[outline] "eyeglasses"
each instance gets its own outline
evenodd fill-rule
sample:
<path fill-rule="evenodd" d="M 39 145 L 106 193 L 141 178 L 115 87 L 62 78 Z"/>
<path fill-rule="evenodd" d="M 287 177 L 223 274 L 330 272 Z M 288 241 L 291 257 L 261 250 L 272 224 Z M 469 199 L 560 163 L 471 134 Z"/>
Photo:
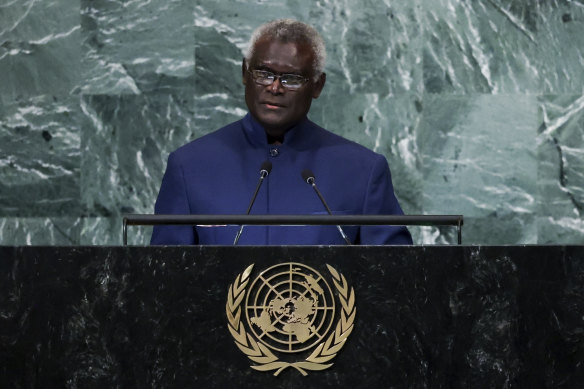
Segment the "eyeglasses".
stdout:
<path fill-rule="evenodd" d="M 283 87 L 290 90 L 294 90 L 298 89 L 304 85 L 309 79 L 305 77 L 299 75 L 293 74 L 283 74 L 277 75 L 271 72 L 262 70 L 251 70 L 246 70 L 251 74 L 254 80 L 257 84 L 267 86 L 272 85 L 275 80 L 279 79 Z"/>

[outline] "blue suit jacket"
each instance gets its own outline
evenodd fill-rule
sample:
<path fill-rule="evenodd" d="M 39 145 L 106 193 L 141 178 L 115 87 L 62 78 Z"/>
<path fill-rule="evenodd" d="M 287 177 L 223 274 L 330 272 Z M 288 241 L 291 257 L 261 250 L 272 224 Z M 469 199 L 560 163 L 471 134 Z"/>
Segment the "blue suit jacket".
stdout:
<path fill-rule="evenodd" d="M 315 191 L 300 177 L 304 168 L 314 171 L 317 185 L 334 214 L 403 214 L 394 193 L 388 164 L 383 156 L 321 128 L 307 118 L 286 133 L 283 145 L 268 145 L 264 128 L 248 113 L 243 119 L 196 140 L 171 153 L 155 207 L 156 214 L 245 214 L 259 178 L 261 163 L 269 159 L 273 165 L 271 173 L 264 181 L 250 214 L 327 214 Z M 246 226 L 238 244 L 268 245 L 277 244 L 345 244 L 335 226 Z M 205 244 L 232 245 L 238 226 L 215 227 L 190 226 L 156 226 L 150 244 Z M 354 243 L 367 244 L 412 244 L 411 236 L 405 227 L 367 226 L 358 227 L 344 226 L 344 230 Z"/>

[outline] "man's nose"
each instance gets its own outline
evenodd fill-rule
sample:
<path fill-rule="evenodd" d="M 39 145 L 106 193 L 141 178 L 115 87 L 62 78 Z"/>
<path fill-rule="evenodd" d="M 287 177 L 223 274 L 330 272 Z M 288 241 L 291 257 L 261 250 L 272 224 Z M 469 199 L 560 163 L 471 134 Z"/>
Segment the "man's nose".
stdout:
<path fill-rule="evenodd" d="M 275 76 L 274 80 L 270 86 L 269 85 L 270 92 L 275 94 L 280 93 L 284 93 L 285 89 L 282 84 L 279 76 Z"/>

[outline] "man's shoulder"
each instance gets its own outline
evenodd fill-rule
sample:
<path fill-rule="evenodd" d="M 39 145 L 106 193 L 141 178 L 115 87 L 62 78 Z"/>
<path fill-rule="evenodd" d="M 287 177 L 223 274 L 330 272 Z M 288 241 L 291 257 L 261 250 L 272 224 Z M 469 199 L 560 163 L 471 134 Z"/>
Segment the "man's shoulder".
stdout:
<path fill-rule="evenodd" d="M 204 154 L 216 150 L 221 147 L 225 147 L 237 141 L 242 129 L 242 120 L 238 120 L 207 134 L 203 135 L 196 139 L 195 139 L 173 151 L 172 154 L 180 156 L 185 155 L 191 156 Z"/>
<path fill-rule="evenodd" d="M 372 161 L 379 160 L 380 158 L 384 159 L 383 155 L 376 152 L 354 141 L 332 132 L 319 126 L 311 121 L 315 135 L 318 137 L 318 142 L 322 148 L 323 147 L 330 148 L 331 153 L 348 157 L 352 155 L 361 159 L 368 159 Z"/>

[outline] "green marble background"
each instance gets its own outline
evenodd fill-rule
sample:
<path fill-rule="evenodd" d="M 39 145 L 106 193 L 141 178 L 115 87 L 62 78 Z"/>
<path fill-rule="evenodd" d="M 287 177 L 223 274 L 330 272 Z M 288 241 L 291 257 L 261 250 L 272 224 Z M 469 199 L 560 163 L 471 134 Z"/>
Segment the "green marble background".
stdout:
<path fill-rule="evenodd" d="M 408 214 L 464 214 L 463 242 L 469 244 L 584 244 L 584 2 L 580 0 L 253 0 L 92 0 L 71 1 L 0 0 L 0 245 L 34 245 L 121 244 L 121 216 L 125 213 L 151 213 L 169 152 L 181 145 L 245 115 L 240 70 L 242 51 L 253 28 L 265 21 L 283 16 L 308 21 L 321 31 L 328 46 L 327 84 L 322 96 L 316 101 L 309 117 L 328 129 L 387 155 L 400 204 Z M 454 243 L 452 229 L 411 228 L 416 244 Z M 131 228 L 130 242 L 145 245 L 151 231 L 147 228 Z"/>

